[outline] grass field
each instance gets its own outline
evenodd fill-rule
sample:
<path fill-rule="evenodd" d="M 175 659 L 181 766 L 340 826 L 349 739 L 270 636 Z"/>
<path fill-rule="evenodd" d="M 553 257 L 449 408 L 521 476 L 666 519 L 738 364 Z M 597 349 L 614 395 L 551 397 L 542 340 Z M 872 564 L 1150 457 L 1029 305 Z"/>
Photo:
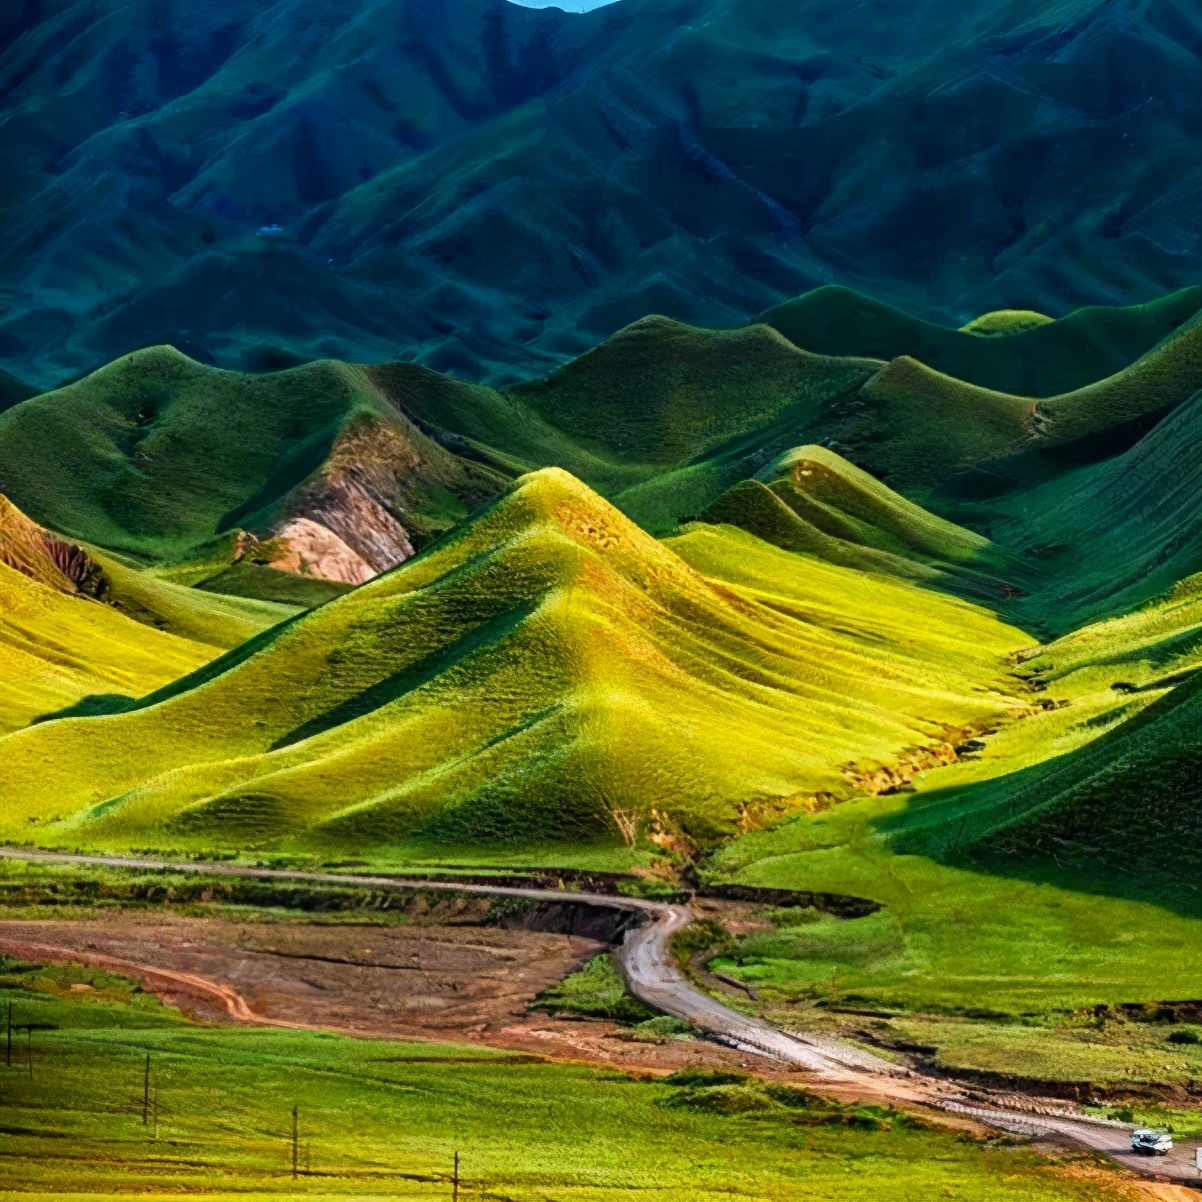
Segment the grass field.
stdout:
<path fill-rule="evenodd" d="M 23 1032 L 18 1027 L 13 1066 L 0 1068 L 4 1122 L 0 1135 L 5 1197 L 105 1197 L 135 1190 L 166 1196 L 448 1198 L 453 1154 L 461 1153 L 461 1196 L 594 1202 L 638 1195 L 650 1199 L 863 1200 L 870 1202 L 949 1196 L 976 1202 L 1011 1199 L 1119 1202 L 1130 1189 L 1101 1168 L 1056 1169 L 1022 1148 L 985 1145 L 910 1122 L 897 1112 L 818 1103 L 799 1091 L 660 1082 L 456 1045 L 368 1042 L 315 1033 L 197 1028 L 115 978 L 89 970 L 0 964 L 0 1009 L 12 1002 L 16 1024 L 34 1024 L 31 1081 Z M 298 1179 L 291 1178 L 291 1109 L 298 1107 Z M 152 1087 L 149 1122 L 141 1122 L 147 1053 Z"/>
<path fill-rule="evenodd" d="M 854 801 L 734 842 L 712 857 L 708 871 L 749 884 L 846 893 L 881 901 L 886 909 L 863 920 L 831 920 L 771 939 L 731 970 L 774 983 L 793 996 L 862 996 L 914 1008 L 1024 1012 L 1119 1002 L 1169 1001 L 1194 997 L 1202 990 L 1201 959 L 1181 952 L 1202 945 L 1202 898 L 1197 889 L 1192 831 L 1199 800 L 1179 786 L 1160 793 L 1142 788 L 1179 755 L 1191 759 L 1197 735 L 1180 726 L 1139 760 L 1130 749 L 1105 757 L 1106 740 L 1124 736 L 1135 744 L 1158 734 L 1155 716 L 1182 690 L 1191 698 L 1197 682 L 1169 683 L 1197 667 L 1198 598 L 1188 582 L 1134 614 L 1076 632 L 1026 658 L 1022 668 L 1042 688 L 1040 710 L 987 736 L 956 762 L 917 775 L 913 792 Z M 1140 807 L 1151 804 L 1158 812 L 1145 838 Z M 1133 691 L 1111 688 L 1119 664 Z M 1116 772 L 1127 772 L 1125 789 L 1106 793 Z M 1044 822 L 1042 843 L 1018 833 Z M 1052 822 L 1081 815 L 1081 833 Z"/>

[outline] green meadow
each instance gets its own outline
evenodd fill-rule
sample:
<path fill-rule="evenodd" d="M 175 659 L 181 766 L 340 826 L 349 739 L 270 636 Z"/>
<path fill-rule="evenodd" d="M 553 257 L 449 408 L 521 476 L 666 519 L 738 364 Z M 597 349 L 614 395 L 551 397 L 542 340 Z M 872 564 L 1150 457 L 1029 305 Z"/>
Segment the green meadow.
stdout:
<path fill-rule="evenodd" d="M 450 1197 L 453 1154 L 460 1152 L 460 1197 L 588 1201 L 624 1198 L 675 1199 L 890 1200 L 947 1195 L 975 1202 L 1014 1198 L 1100 1202 L 1129 1196 L 1123 1184 L 1098 1170 L 1064 1173 L 1030 1151 L 932 1129 L 893 1110 L 826 1104 L 799 1089 L 711 1083 L 705 1073 L 664 1081 L 455 1045 L 359 1041 L 328 1034 L 195 1027 L 118 978 L 85 969 L 44 969 L 0 963 L 0 1009 L 12 1002 L 16 1024 L 32 1024 L 32 1080 L 23 1030 L 18 1026 L 12 1066 L 0 1065 L 2 1197 L 122 1196 L 133 1190 L 168 1197 L 361 1197 L 429 1199 Z M 297 1178 L 292 1178 L 292 1106 L 297 1106 Z M 149 1107 L 143 1124 L 147 1054 L 150 1058 Z"/>

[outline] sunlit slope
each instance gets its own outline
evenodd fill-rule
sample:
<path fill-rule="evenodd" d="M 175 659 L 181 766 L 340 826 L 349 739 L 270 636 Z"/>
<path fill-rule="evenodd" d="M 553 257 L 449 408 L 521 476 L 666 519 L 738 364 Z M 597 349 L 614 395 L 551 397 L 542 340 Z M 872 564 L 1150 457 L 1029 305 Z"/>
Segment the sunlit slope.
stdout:
<path fill-rule="evenodd" d="M 969 604 L 779 551 L 739 531 L 708 527 L 664 547 L 566 473 L 549 469 L 525 478 L 504 499 L 416 560 L 246 645 L 132 713 L 51 723 L 4 741 L 4 821 L 14 827 L 68 813 L 71 820 L 39 830 L 42 840 L 230 845 L 294 835 L 363 846 L 414 836 L 453 841 L 615 838 L 622 825 L 658 823 L 702 844 L 736 831 L 764 807 L 789 809 L 818 794 L 844 795 L 855 785 L 947 753 L 947 742 L 1024 705 L 1004 657 L 1030 639 Z"/>
<path fill-rule="evenodd" d="M 703 512 L 703 521 L 733 524 L 785 550 L 805 553 L 848 567 L 906 578 L 979 595 L 996 605 L 1015 589 L 1008 581 L 1028 575 L 1020 562 L 982 536 L 931 514 L 825 447 L 813 445 L 794 449 L 776 458 L 753 477 L 731 488 Z"/>
<path fill-rule="evenodd" d="M 141 623 L 215 648 L 228 649 L 295 613 L 298 607 L 202 592 L 161 579 L 146 570 L 134 568 L 116 558 L 61 538 L 32 521 L 5 497 L 0 494 L 0 561 L 31 579 L 62 593 L 96 599 Z"/>
<path fill-rule="evenodd" d="M 720 969 L 753 985 L 762 997 L 846 999 L 937 1012 L 1028 1014 L 1032 1011 L 1195 998 L 1202 987 L 1202 962 L 1193 952 L 1202 942 L 1202 899 L 1198 894 L 1202 725 L 1197 696 L 1202 660 L 1202 590 L 1194 577 L 1130 615 L 1096 624 L 1024 654 L 1021 668 L 1041 704 L 1035 713 L 962 745 L 956 761 L 913 777 L 911 793 L 861 798 L 739 838 L 716 853 L 705 872 L 749 885 L 847 893 L 881 902 L 881 913 L 851 923 L 835 919 L 766 937 Z"/>
<path fill-rule="evenodd" d="M 1022 873 L 1032 860 L 1054 858 L 1088 879 L 1117 866 L 1130 880 L 1167 882 L 1179 891 L 1195 882 L 1202 863 L 1198 850 L 1202 823 L 1202 711 L 1198 703 L 1202 671 L 1202 575 L 1191 576 L 1133 613 L 1083 628 L 1029 654 L 1023 669 L 1044 693 L 1049 708 L 986 741 L 980 759 L 931 775 L 922 783 L 914 805 L 884 825 L 898 849 L 946 857 L 982 858 L 997 870 Z"/>
<path fill-rule="evenodd" d="M 94 600 L 68 594 L 33 579 L 0 562 L 0 728 L 3 733 L 22 727 L 34 718 L 75 704 L 86 696 L 98 694 L 140 695 L 196 668 L 216 654 L 215 648 L 151 629 Z"/>
<path fill-rule="evenodd" d="M 422 435 L 376 390 L 361 369 L 327 361 L 262 377 L 221 371 L 198 364 L 168 346 L 129 354 L 78 382 L 0 413 L 0 480 L 11 498 L 35 519 L 70 536 L 148 560 L 178 559 L 222 531 L 240 527 L 296 545 L 306 537 L 326 556 L 367 564 L 366 576 L 411 554 L 412 544 L 443 530 L 500 487 L 496 477 L 477 465 L 466 464 Z"/>
<path fill-rule="evenodd" d="M 161 578 L 151 569 L 137 569 L 99 551 L 91 550 L 87 553 L 99 572 L 95 585 L 96 597 L 140 623 L 222 650 L 230 649 L 297 613 L 303 606 L 192 588 Z"/>
<path fill-rule="evenodd" d="M 1046 397 L 1076 390 L 1120 371 L 1146 353 L 1202 308 L 1202 287 L 1188 288 L 1145 304 L 1126 307 L 1094 306 L 1078 309 L 1053 322 L 1036 314 L 987 314 L 959 330 L 926 321 L 843 287 L 825 286 L 770 309 L 759 318 L 801 348 L 825 355 L 860 355 L 889 361 L 906 355 L 943 374 L 991 390 L 1033 397 Z"/>

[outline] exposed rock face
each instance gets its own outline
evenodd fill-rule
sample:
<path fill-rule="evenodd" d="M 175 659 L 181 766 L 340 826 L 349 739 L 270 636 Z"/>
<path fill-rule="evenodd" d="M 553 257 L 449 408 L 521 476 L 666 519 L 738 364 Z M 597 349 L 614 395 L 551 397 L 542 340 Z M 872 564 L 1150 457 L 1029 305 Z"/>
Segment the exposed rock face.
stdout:
<path fill-rule="evenodd" d="M 462 514 L 499 492 L 501 481 L 476 465 L 463 463 L 423 434 L 398 412 L 395 420 L 364 414 L 353 419 L 339 436 L 322 466 L 283 499 L 276 519 L 269 525 L 267 542 L 259 548 L 273 568 L 348 584 L 358 584 L 413 557 L 417 547 L 442 531 L 422 515 L 422 502 L 435 490 L 446 493 L 450 503 L 462 505 Z"/>
<path fill-rule="evenodd" d="M 43 584 L 65 593 L 97 595 L 104 581 L 99 567 L 81 547 L 55 536 L 31 520 L 5 497 L 0 494 L 0 562 Z"/>
<path fill-rule="evenodd" d="M 268 546 L 274 553 L 267 564 L 274 569 L 354 585 L 365 582 L 377 574 L 375 569 L 327 527 L 305 517 L 288 520 Z"/>

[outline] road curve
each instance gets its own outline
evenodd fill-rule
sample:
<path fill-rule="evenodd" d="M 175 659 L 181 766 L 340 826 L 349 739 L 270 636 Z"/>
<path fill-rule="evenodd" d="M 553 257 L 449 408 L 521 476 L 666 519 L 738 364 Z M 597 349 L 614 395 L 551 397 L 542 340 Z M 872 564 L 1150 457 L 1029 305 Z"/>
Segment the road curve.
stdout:
<path fill-rule="evenodd" d="M 133 857 L 75 854 L 0 847 L 1 858 L 339 885 L 354 885 L 380 889 L 440 891 L 604 907 L 642 915 L 642 922 L 628 930 L 616 952 L 632 993 L 651 1008 L 682 1019 L 714 1038 L 824 1076 L 845 1079 L 849 1071 L 894 1075 L 905 1072 L 885 1059 L 836 1041 L 789 1034 L 767 1023 L 736 1012 L 693 986 L 678 967 L 670 949 L 671 938 L 694 918 L 687 906 L 595 893 L 438 881 L 417 877 L 380 876 L 249 867 L 222 863 L 174 862 Z"/>
<path fill-rule="evenodd" d="M 966 1096 L 950 1083 L 933 1081 L 864 1050 L 834 1039 L 786 1032 L 762 1020 L 737 1012 L 690 984 L 670 951 L 672 938 L 695 918 L 689 906 L 585 892 L 437 881 L 419 877 L 379 876 L 248 867 L 223 863 L 159 861 L 145 858 L 78 854 L 0 847 L 0 858 L 211 875 L 343 885 L 403 891 L 424 890 L 604 907 L 641 915 L 643 920 L 626 931 L 617 953 L 631 992 L 648 1006 L 681 1019 L 715 1039 L 809 1072 L 821 1079 L 860 1087 L 887 1100 L 915 1102 L 961 1115 L 1004 1130 L 1035 1135 L 1058 1134 L 1095 1149 L 1137 1171 L 1153 1175 L 1166 1173 L 1178 1181 L 1202 1185 L 1202 1171 L 1193 1170 L 1193 1142 L 1176 1147 L 1171 1164 L 1132 1156 L 1127 1138 L 1132 1125 L 1101 1121 L 1070 1112 L 988 1106 Z"/>

